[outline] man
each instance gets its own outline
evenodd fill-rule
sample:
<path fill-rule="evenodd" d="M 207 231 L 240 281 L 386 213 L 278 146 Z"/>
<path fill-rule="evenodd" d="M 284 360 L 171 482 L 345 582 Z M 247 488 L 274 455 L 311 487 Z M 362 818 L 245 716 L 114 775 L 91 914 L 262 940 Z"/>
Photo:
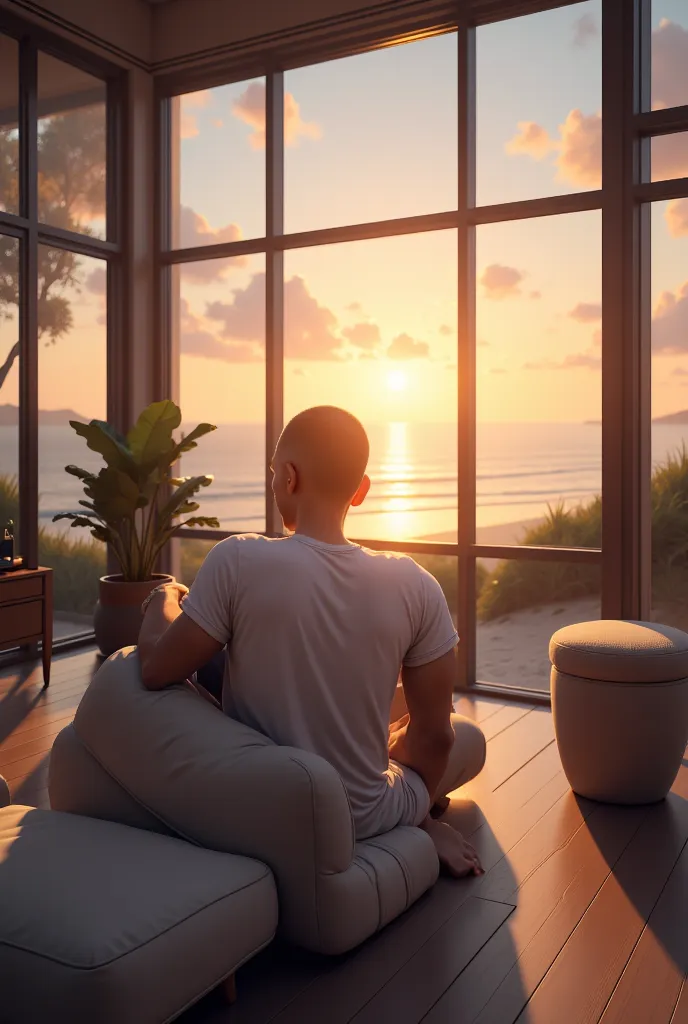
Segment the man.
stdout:
<path fill-rule="evenodd" d="M 271 465 L 275 499 L 290 537 L 275 539 L 246 534 L 221 541 L 210 551 L 189 594 L 177 585 L 160 588 L 149 600 L 138 644 L 144 685 L 155 690 L 192 675 L 226 647 L 223 709 L 279 743 L 313 751 L 328 760 L 339 772 L 349 795 L 358 838 L 366 838 L 405 823 L 421 826 L 433 840 L 441 862 L 454 876 L 482 872 L 476 852 L 455 829 L 429 814 L 434 803 L 481 771 L 485 755 L 485 738 L 473 723 L 451 714 L 457 634 L 439 583 L 409 557 L 369 551 L 347 541 L 342 530 L 349 508 L 363 503 L 371 483 L 365 473 L 369 452 L 368 439 L 360 422 L 341 408 L 317 407 L 299 414 L 284 428 Z M 407 713 L 390 726 L 390 716 L 400 668 Z"/>

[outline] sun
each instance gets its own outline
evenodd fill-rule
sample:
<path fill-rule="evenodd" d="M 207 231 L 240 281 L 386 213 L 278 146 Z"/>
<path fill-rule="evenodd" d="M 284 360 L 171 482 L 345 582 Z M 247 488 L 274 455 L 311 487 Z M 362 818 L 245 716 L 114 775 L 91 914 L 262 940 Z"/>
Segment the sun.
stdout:
<path fill-rule="evenodd" d="M 389 391 L 399 393 L 406 390 L 408 383 L 408 379 L 406 373 L 402 370 L 395 369 L 389 372 L 387 376 L 387 387 Z"/>

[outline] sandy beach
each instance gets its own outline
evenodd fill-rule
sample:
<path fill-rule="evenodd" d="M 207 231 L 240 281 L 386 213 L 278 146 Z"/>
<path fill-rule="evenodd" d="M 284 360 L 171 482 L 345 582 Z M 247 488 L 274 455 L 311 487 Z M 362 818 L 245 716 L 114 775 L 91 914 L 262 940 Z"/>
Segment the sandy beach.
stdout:
<path fill-rule="evenodd" d="M 522 543 L 524 535 L 528 530 L 542 522 L 542 518 L 534 518 L 512 522 L 476 528 L 476 543 L 488 545 L 513 545 Z M 449 543 L 456 542 L 456 534 L 449 531 L 422 536 L 424 541 L 429 541 Z"/>

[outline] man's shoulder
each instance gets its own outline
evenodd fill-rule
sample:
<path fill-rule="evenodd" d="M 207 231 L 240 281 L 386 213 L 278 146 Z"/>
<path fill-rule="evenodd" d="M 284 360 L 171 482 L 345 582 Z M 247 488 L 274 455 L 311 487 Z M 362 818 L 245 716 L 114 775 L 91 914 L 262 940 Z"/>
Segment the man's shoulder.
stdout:
<path fill-rule="evenodd" d="M 362 547 L 361 551 L 374 574 L 383 575 L 400 581 L 405 580 L 411 582 L 419 581 L 423 572 L 421 566 L 409 555 L 396 552 L 380 551 Z"/>

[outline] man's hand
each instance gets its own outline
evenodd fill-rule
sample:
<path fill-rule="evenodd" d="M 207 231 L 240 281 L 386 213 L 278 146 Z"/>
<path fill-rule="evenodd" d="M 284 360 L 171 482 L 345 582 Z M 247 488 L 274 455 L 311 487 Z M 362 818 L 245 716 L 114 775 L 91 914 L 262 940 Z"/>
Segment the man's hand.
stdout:
<path fill-rule="evenodd" d="M 471 874 L 477 876 L 484 874 L 478 855 L 472 845 L 457 831 L 448 824 L 428 817 L 420 826 L 431 838 L 436 849 L 441 866 L 453 877 L 458 878 Z"/>

